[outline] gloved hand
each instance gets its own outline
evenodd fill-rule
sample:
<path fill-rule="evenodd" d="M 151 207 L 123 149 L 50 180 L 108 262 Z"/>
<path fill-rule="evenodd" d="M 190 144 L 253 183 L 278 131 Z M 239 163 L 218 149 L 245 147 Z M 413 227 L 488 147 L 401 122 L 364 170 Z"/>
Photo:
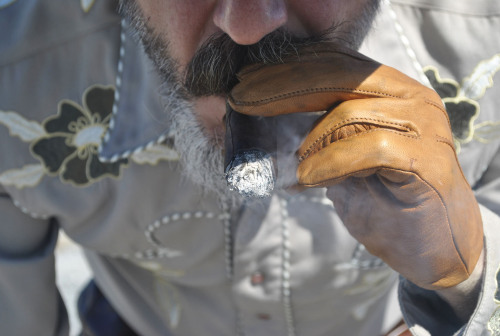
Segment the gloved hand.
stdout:
<path fill-rule="evenodd" d="M 287 59 L 283 65 L 253 65 L 243 69 L 239 74 L 240 83 L 233 88 L 228 99 L 233 110 L 249 115 L 272 116 L 291 113 L 327 110 L 326 114 L 317 121 L 298 151 L 299 163 L 297 175 L 299 185 L 307 187 L 329 187 L 327 192 L 349 232 L 373 254 L 379 257 L 395 270 L 420 287 L 433 290 L 453 286 L 468 278 L 475 266 L 483 247 L 482 222 L 478 205 L 459 165 L 454 148 L 448 117 L 440 98 L 436 93 L 394 69 L 380 64 L 356 52 L 330 44 L 317 44 L 300 51 L 298 56 Z"/>

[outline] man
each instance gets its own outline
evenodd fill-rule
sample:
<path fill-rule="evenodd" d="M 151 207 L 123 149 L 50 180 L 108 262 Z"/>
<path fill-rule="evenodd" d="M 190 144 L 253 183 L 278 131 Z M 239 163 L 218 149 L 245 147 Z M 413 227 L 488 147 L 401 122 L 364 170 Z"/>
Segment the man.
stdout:
<path fill-rule="evenodd" d="M 497 185 L 498 181 L 495 130 L 499 88 L 495 84 L 500 49 L 498 41 L 499 5 L 491 0 L 472 5 L 421 2 L 382 4 L 372 0 L 342 1 L 121 1 L 125 19 L 120 26 L 112 4 L 100 1 L 77 4 L 61 0 L 48 3 L 13 1 L 0 11 L 2 58 L 1 141 L 3 145 L 0 181 L 2 186 L 0 240 L 0 326 L 7 335 L 67 334 L 67 318 L 53 279 L 53 249 L 59 227 L 85 248 L 97 285 L 106 299 L 90 293 L 81 300 L 86 333 L 98 333 L 94 317 L 125 332 L 146 335 L 383 335 L 401 320 L 394 289 L 399 279 L 399 300 L 405 321 L 414 335 L 499 334 L 498 268 L 500 259 Z M 250 115 L 278 118 L 278 188 L 270 198 L 243 200 L 227 189 L 222 158 L 226 102 L 236 111 Z M 374 31 L 362 51 L 404 70 L 424 84 L 356 53 L 381 5 Z M 477 54 L 467 55 L 463 42 L 448 31 L 453 26 Z M 282 179 L 283 167 L 290 167 L 296 179 Z M 114 309 L 99 316 L 100 306 Z M 109 316 L 125 320 L 109 324 Z M 454 152 L 459 150 L 463 173 Z M 310 115 L 315 122 L 302 127 Z M 486 44 L 479 34 L 490 36 Z M 145 57 L 138 40 L 153 63 Z M 438 94 L 424 86 L 432 84 Z M 388 56 L 385 47 L 394 46 Z"/>

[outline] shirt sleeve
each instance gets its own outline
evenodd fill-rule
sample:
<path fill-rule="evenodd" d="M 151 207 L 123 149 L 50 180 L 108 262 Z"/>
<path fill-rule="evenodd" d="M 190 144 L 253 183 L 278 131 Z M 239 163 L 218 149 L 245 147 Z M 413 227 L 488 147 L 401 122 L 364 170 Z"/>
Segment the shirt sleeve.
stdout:
<path fill-rule="evenodd" d="M 451 307 L 433 291 L 423 289 L 402 278 L 400 282 L 399 293 L 399 299 L 404 318 L 412 333 L 417 336 L 440 335 L 456 335 L 473 336 L 500 335 L 500 294 L 499 290 L 500 274 L 500 218 L 484 206 L 480 206 L 483 221 L 484 231 L 485 253 L 483 274 L 480 293 L 477 304 L 469 320 L 464 324 L 455 316 Z"/>
<path fill-rule="evenodd" d="M 2 335 L 35 335 L 60 336 L 69 334 L 69 326 L 66 310 L 55 283 L 55 266 L 54 249 L 56 244 L 58 232 L 58 226 L 54 221 L 35 219 L 25 214 L 15 206 L 7 194 L 0 189 L 0 329 Z"/>

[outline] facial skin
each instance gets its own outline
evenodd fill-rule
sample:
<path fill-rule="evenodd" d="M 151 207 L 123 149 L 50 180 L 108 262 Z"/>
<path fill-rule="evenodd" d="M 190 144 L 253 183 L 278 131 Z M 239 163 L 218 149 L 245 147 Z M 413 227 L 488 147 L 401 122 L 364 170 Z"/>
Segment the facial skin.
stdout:
<path fill-rule="evenodd" d="M 303 45 L 325 41 L 333 41 L 354 49 L 358 48 L 372 21 L 380 0 L 121 0 L 122 12 L 137 32 L 149 56 L 155 63 L 164 80 L 169 102 L 176 106 L 176 112 L 170 110 L 176 130 L 176 147 L 184 159 L 188 176 L 193 180 L 209 187 L 220 184 L 216 189 L 227 190 L 223 175 L 221 146 L 224 130 L 222 120 L 225 113 L 225 96 L 235 82 L 237 71 L 247 63 L 279 63 L 283 57 L 291 54 Z"/>

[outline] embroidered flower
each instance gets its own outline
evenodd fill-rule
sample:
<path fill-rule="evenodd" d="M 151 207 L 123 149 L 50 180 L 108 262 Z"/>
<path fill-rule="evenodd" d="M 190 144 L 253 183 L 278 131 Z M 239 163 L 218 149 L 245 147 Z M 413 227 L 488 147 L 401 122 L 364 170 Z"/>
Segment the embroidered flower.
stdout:
<path fill-rule="evenodd" d="M 460 152 L 461 146 L 475 140 L 481 143 L 487 143 L 500 139 L 500 121 L 484 121 L 480 123 L 476 123 L 476 119 L 479 117 L 480 111 L 479 101 L 485 94 L 488 88 L 493 87 L 493 79 L 495 75 L 500 69 L 500 54 L 497 54 L 490 58 L 479 62 L 471 74 L 463 79 L 460 83 L 452 79 L 445 79 L 441 78 L 439 72 L 435 67 L 429 66 L 423 69 L 432 86 L 440 96 L 446 107 L 450 120 L 456 151 Z"/>
<path fill-rule="evenodd" d="M 497 308 L 491 317 L 488 323 L 488 328 L 492 335 L 496 336 L 500 335 L 500 268 L 499 268 L 496 274 L 497 288 L 494 296 L 494 300 L 495 302 L 498 306 Z"/>
<path fill-rule="evenodd" d="M 479 104 L 475 101 L 459 94 L 460 90 L 460 85 L 455 81 L 451 79 L 442 79 L 439 74 L 437 69 L 433 67 L 427 67 L 424 70 L 432 86 L 442 99 L 447 111 L 450 121 L 453 135 L 455 142 L 462 143 L 468 142 L 472 139 L 474 132 L 474 120 L 479 116 Z"/>
<path fill-rule="evenodd" d="M 69 100 L 62 101 L 59 105 L 58 114 L 44 121 L 43 126 L 47 135 L 32 143 L 31 149 L 34 155 L 40 159 L 50 175 L 59 175 L 63 181 L 72 183 L 76 185 L 86 185 L 106 176 L 119 177 L 120 165 L 128 163 L 128 159 L 123 159 L 110 163 L 101 162 L 98 157 L 98 149 L 109 125 L 114 99 L 114 91 L 113 87 L 92 86 L 83 94 L 83 107 Z"/>

